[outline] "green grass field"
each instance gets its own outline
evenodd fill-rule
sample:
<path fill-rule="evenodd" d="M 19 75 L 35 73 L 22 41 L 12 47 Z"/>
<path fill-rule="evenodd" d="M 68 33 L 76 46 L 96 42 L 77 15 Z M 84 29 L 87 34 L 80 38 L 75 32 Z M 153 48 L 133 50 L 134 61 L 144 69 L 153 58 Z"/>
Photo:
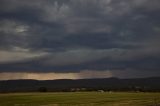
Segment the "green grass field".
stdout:
<path fill-rule="evenodd" d="M 111 93 L 103 92 L 105 93 L 97 92 L 72 92 L 68 93 L 16 93 L 4 94 L 0 94 L 0 106 L 160 106 L 160 93 L 118 93 Z"/>

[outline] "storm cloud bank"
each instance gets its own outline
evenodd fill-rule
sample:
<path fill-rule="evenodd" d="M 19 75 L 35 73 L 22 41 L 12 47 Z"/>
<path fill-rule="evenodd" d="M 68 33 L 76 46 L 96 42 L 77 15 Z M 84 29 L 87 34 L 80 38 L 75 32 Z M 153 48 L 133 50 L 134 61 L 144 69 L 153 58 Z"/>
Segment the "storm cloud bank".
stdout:
<path fill-rule="evenodd" d="M 83 73 L 83 70 L 87 70 L 102 73 L 108 70 L 111 76 L 106 75 L 106 77 L 137 77 L 160 76 L 160 24 L 160 0 L 31 0 L 33 1 L 25 0 L 1 0 L 0 3 L 0 75 L 4 75 L 4 73 L 57 73 L 61 74 L 76 73 Z M 86 78 L 84 74 L 81 78 Z"/>

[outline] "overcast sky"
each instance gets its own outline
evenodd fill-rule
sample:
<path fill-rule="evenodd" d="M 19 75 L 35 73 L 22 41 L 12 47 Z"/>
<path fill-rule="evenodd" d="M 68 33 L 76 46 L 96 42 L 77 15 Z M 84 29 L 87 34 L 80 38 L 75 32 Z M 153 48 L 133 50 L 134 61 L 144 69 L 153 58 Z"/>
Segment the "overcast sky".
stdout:
<path fill-rule="evenodd" d="M 160 0 L 0 0 L 0 79 L 54 79 L 69 78 L 73 79 L 86 78 L 94 78 L 117 77 L 124 78 L 145 77 L 160 76 Z"/>

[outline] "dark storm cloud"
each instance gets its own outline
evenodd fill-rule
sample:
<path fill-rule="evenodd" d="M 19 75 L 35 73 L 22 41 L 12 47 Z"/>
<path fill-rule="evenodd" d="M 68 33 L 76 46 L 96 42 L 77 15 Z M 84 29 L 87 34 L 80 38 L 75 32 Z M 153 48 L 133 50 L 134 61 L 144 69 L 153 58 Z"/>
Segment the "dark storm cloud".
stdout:
<path fill-rule="evenodd" d="M 134 71 L 140 71 L 145 73 L 147 69 L 156 73 L 159 71 L 160 56 L 159 55 L 160 51 L 159 47 L 160 31 L 160 15 L 158 14 L 160 11 L 160 0 L 134 0 L 130 1 L 126 0 L 54 0 L 34 0 L 30 1 L 24 0 L 0 0 L 0 37 L 1 35 L 0 44 L 0 71 L 3 72 L 51 72 L 75 72 L 83 70 L 111 70 L 119 72 L 121 69 L 129 72 Z"/>

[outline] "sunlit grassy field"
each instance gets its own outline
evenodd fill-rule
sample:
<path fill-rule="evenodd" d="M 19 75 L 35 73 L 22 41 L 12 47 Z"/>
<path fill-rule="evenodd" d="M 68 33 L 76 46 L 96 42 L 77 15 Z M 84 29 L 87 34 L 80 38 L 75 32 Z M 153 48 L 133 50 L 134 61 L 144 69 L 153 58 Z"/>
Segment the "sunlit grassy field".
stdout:
<path fill-rule="evenodd" d="M 160 93 L 134 93 L 120 92 L 116 93 L 112 92 L 113 93 L 103 92 L 105 93 L 97 92 L 67 92 L 65 93 L 14 93 L 4 94 L 0 94 L 0 106 L 160 106 Z"/>

